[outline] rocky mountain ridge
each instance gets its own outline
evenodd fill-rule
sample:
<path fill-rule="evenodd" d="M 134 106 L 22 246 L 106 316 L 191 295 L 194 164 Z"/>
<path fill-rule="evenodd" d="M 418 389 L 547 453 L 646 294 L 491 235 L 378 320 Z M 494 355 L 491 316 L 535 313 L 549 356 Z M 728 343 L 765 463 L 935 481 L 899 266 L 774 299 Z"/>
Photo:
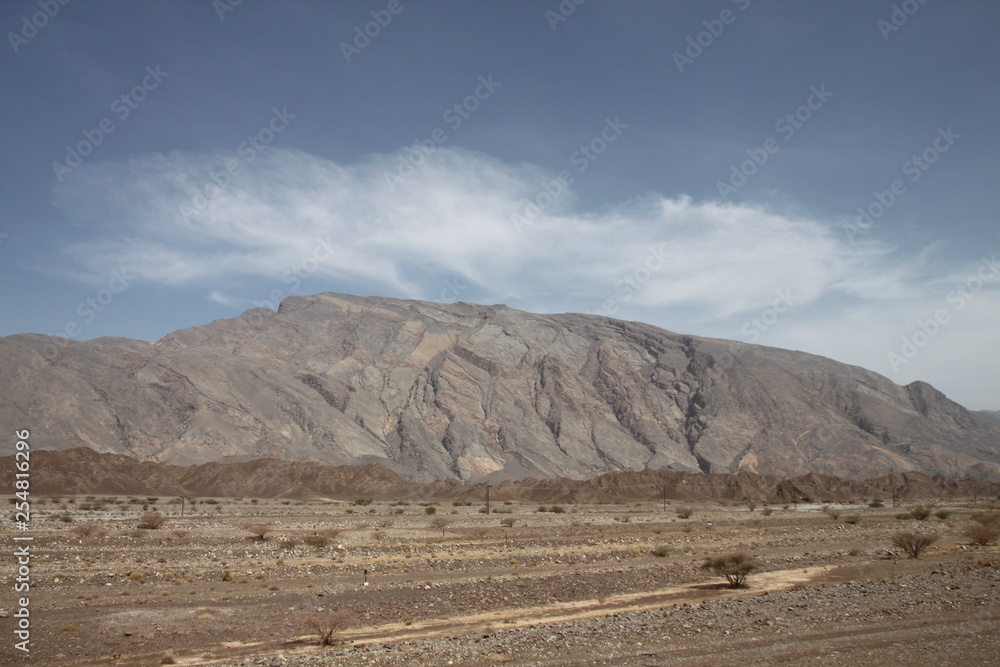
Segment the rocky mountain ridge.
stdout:
<path fill-rule="evenodd" d="M 921 381 L 902 387 L 875 373 L 805 353 L 672 333 L 646 324 L 578 314 L 539 315 L 497 306 L 434 303 L 328 293 L 284 299 L 278 312 L 255 308 L 235 318 L 181 330 L 152 342 L 115 338 L 78 342 L 31 334 L 0 337 L 0 380 L 5 388 L 0 421 L 11 429 L 30 428 L 35 448 L 65 449 L 82 446 L 144 460 L 180 464 L 272 458 L 356 465 L 378 463 L 412 480 L 454 479 L 469 481 L 546 477 L 589 478 L 607 472 L 651 469 L 716 473 L 752 472 L 786 477 L 815 472 L 856 480 L 900 471 L 1000 479 L 1000 423 L 988 414 L 970 412 Z"/>

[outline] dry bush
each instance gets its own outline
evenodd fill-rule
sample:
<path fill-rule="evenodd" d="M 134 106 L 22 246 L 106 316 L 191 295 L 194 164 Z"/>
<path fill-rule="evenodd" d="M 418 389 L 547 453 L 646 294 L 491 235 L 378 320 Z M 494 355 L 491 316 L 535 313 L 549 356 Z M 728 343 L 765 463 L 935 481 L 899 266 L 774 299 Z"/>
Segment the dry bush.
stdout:
<path fill-rule="evenodd" d="M 261 540 L 262 541 L 266 539 L 267 534 L 272 531 L 272 527 L 270 524 L 257 522 L 250 522 L 242 524 L 241 528 L 251 533 L 253 539 Z"/>
<path fill-rule="evenodd" d="M 837 521 L 841 514 L 841 510 L 826 505 L 821 508 L 821 511 L 831 518 L 833 521 Z"/>
<path fill-rule="evenodd" d="M 738 588 L 744 585 L 746 579 L 749 574 L 761 567 L 761 563 L 747 553 L 737 552 L 715 557 L 707 557 L 699 569 L 709 570 L 726 579 L 730 588 Z"/>
<path fill-rule="evenodd" d="M 87 522 L 74 526 L 70 531 L 82 538 L 96 537 L 95 538 L 106 536 L 106 532 L 102 526 L 95 522 Z"/>
<path fill-rule="evenodd" d="M 667 557 L 670 553 L 670 549 L 665 545 L 660 545 L 652 550 L 653 555 L 660 558 Z"/>
<path fill-rule="evenodd" d="M 858 525 L 861 521 L 861 517 L 858 515 L 848 515 L 844 517 L 844 522 L 851 525 Z"/>
<path fill-rule="evenodd" d="M 160 528 L 167 520 L 159 511 L 147 511 L 142 514 L 139 519 L 139 528 L 148 530 Z"/>
<path fill-rule="evenodd" d="M 679 506 L 675 510 L 677 517 L 682 519 L 686 519 L 690 518 L 693 514 L 694 510 L 692 507 L 684 506 Z"/>
<path fill-rule="evenodd" d="M 927 519 L 931 516 L 931 509 L 927 507 L 921 506 L 912 507 L 909 513 L 913 515 L 914 518 L 918 520 L 923 521 Z"/>
<path fill-rule="evenodd" d="M 755 510 L 757 506 L 757 501 L 749 497 L 743 497 L 742 502 L 747 508 L 751 513 Z"/>
<path fill-rule="evenodd" d="M 324 536 L 331 540 L 335 540 L 343 531 L 343 529 L 334 527 L 328 527 L 321 530 L 317 531 L 319 534 Z"/>
<path fill-rule="evenodd" d="M 172 534 L 176 537 L 182 539 L 188 536 L 189 531 L 181 529 L 172 530 Z"/>
<path fill-rule="evenodd" d="M 892 537 L 892 544 L 901 549 L 911 558 L 918 558 L 924 550 L 940 538 L 936 533 L 920 533 L 908 531 L 896 532 Z"/>
<path fill-rule="evenodd" d="M 318 548 L 326 547 L 330 539 L 328 536 L 315 532 L 304 537 L 303 541 L 306 545 Z"/>
<path fill-rule="evenodd" d="M 332 645 L 334 636 L 339 632 L 354 624 L 355 616 L 349 612 L 333 611 L 321 611 L 304 614 L 299 619 L 299 623 L 317 635 L 320 646 Z"/>
<path fill-rule="evenodd" d="M 505 527 L 510 528 L 514 526 L 516 522 L 516 518 L 508 517 L 500 521 L 501 525 Z"/>
<path fill-rule="evenodd" d="M 984 513 L 978 513 L 971 516 L 973 520 L 983 525 L 1000 525 L 1000 513 L 996 512 L 988 512 Z"/>
<path fill-rule="evenodd" d="M 430 520 L 430 526 L 441 529 L 442 537 L 444 537 L 446 528 L 450 525 L 451 521 L 444 517 L 436 517 Z"/>
<path fill-rule="evenodd" d="M 765 507 L 762 511 L 763 516 L 769 516 L 773 513 L 773 509 L 769 507 Z"/>
<path fill-rule="evenodd" d="M 963 535 L 969 539 L 971 543 L 982 546 L 988 546 L 996 542 L 1000 535 L 1000 523 L 984 523 L 973 522 L 963 529 Z"/>

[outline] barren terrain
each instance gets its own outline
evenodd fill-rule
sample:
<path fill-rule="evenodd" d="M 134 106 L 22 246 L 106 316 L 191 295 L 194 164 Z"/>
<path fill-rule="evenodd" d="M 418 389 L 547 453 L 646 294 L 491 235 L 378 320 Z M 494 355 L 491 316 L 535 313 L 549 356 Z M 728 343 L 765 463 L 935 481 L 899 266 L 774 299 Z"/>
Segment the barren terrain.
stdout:
<path fill-rule="evenodd" d="M 514 501 L 494 502 L 489 515 L 482 504 L 204 498 L 186 505 L 183 519 L 179 499 L 82 496 L 35 500 L 31 580 L 32 656 L 40 665 L 74 665 L 553 664 L 738 664 L 742 663 L 891 664 L 932 659 L 935 664 L 988 664 L 1000 656 L 999 556 L 996 547 L 971 546 L 960 530 L 986 507 L 958 500 L 937 506 L 948 518 L 896 519 L 905 507 L 845 506 L 836 520 L 815 506 L 755 507 L 719 502 L 684 504 L 694 509 L 690 519 L 677 518 L 681 503 L 573 504 L 552 507 Z M 698 567 L 705 557 L 739 549 L 763 562 L 744 589 L 732 590 Z M 335 646 L 321 647 L 300 620 L 303 613 L 340 609 L 354 614 L 354 623 L 335 637 Z M 903 529 L 936 530 L 942 537 L 917 561 L 891 548 L 891 534 Z M 162 511 L 168 520 L 156 530 L 136 528 L 144 506 Z M 14 609 L 13 567 L 4 567 L 2 609 Z M 4 655 L 12 656 L 14 617 L 0 618 Z M 247 525 L 269 530 L 259 539 Z"/>

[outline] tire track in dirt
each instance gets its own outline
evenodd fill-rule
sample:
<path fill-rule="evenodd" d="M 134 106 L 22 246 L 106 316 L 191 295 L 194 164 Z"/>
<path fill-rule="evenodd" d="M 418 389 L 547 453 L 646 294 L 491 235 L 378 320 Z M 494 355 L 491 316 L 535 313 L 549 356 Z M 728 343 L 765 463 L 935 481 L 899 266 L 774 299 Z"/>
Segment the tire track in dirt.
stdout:
<path fill-rule="evenodd" d="M 754 575 L 748 588 L 732 589 L 715 582 L 688 584 L 641 593 L 621 594 L 600 598 L 525 607 L 516 607 L 475 614 L 443 618 L 409 624 L 398 623 L 355 628 L 340 635 L 340 639 L 346 644 L 359 644 L 413 641 L 443 636 L 455 636 L 476 634 L 496 627 L 513 628 L 587 619 L 616 613 L 641 611 L 660 607 L 781 591 L 809 583 L 828 574 L 834 568 L 830 566 L 809 567 L 765 572 Z M 286 655 L 313 653 L 316 647 L 305 643 L 315 641 L 310 635 L 278 643 L 252 643 L 226 642 L 207 649 L 214 658 L 207 661 L 200 657 L 175 655 L 175 664 L 185 666 L 208 665 L 267 654 L 279 651 Z M 206 649 L 200 649 L 199 654 L 204 654 Z"/>

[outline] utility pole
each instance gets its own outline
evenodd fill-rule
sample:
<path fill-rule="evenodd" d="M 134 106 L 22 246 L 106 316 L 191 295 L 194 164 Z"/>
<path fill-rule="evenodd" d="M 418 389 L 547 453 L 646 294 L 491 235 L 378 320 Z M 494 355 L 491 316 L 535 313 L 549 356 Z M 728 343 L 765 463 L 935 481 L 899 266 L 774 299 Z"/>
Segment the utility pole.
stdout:
<path fill-rule="evenodd" d="M 491 486 L 487 483 L 486 490 L 486 514 L 490 514 L 490 492 Z"/>
<path fill-rule="evenodd" d="M 666 485 L 663 485 L 662 492 L 663 507 L 663 511 L 666 512 L 667 507 L 667 494 Z"/>

